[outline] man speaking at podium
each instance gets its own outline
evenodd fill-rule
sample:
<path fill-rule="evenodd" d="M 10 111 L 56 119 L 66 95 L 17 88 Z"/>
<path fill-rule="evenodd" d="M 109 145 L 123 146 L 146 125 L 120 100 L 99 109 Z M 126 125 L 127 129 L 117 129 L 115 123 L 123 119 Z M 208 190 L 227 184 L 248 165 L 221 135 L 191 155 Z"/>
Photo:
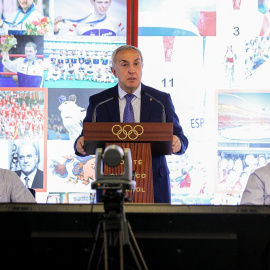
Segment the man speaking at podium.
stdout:
<path fill-rule="evenodd" d="M 168 122 L 173 123 L 173 139 L 172 152 L 176 154 L 184 154 L 188 146 L 188 140 L 184 134 L 177 115 L 176 115 L 170 95 L 145 85 L 141 83 L 143 63 L 143 57 L 141 51 L 136 47 L 129 45 L 125 45 L 117 48 L 112 55 L 112 65 L 111 69 L 113 74 L 119 80 L 117 85 L 102 92 L 94 95 L 90 97 L 86 116 L 83 122 L 90 122 L 94 121 L 99 122 Z M 154 190 L 154 203 L 171 203 L 171 196 L 169 170 L 167 166 L 165 155 L 152 155 L 153 184 Z M 75 142 L 74 147 L 76 155 L 87 155 L 84 146 L 84 137 L 82 132 Z M 98 105 L 97 113 L 95 111 Z M 95 114 L 93 119 L 93 112 Z"/>

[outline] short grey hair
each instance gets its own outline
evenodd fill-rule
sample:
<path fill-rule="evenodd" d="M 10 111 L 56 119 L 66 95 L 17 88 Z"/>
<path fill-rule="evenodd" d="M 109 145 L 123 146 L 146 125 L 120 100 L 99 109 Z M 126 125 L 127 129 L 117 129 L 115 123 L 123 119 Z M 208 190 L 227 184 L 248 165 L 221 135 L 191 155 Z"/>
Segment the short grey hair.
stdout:
<path fill-rule="evenodd" d="M 116 68 L 115 67 L 116 62 L 115 64 L 116 55 L 121 51 L 128 50 L 132 49 L 138 52 L 140 56 L 142 62 L 143 64 L 143 58 L 142 53 L 137 47 L 130 45 L 123 45 L 119 47 L 113 52 L 113 53 L 111 57 L 112 67 Z"/>

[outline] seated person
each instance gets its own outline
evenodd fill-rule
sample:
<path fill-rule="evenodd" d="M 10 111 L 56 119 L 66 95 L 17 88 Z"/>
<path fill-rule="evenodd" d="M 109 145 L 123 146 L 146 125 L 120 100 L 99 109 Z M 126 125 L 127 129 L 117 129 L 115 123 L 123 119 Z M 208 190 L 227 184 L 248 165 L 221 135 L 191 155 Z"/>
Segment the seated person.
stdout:
<path fill-rule="evenodd" d="M 242 196 L 240 204 L 243 205 L 269 205 L 270 203 L 270 163 L 268 163 L 268 164 L 262 167 L 255 169 L 250 175 L 245 189 Z"/>
<path fill-rule="evenodd" d="M 19 177 L 15 172 L 5 169 L 0 168 L 0 203 L 36 203 L 36 201 L 34 197 L 27 187 L 25 186 Z"/>

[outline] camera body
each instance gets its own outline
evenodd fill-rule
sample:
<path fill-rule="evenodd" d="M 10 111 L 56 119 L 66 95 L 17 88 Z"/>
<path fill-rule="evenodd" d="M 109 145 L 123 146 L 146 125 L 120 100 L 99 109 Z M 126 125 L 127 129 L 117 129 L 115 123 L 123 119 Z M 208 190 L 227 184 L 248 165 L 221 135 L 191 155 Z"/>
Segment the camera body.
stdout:
<path fill-rule="evenodd" d="M 102 148 L 97 148 L 95 153 L 96 157 L 95 172 L 96 176 L 96 180 L 91 185 L 92 189 L 115 190 L 135 190 L 136 186 L 136 182 L 134 181 L 134 177 L 132 169 L 132 161 L 131 152 L 129 148 L 125 148 L 124 151 L 120 146 L 114 145 L 110 145 L 104 150 L 104 154 Z M 104 163 L 110 167 L 115 167 L 121 164 L 122 160 L 124 161 L 124 169 L 122 175 L 104 175 Z"/>

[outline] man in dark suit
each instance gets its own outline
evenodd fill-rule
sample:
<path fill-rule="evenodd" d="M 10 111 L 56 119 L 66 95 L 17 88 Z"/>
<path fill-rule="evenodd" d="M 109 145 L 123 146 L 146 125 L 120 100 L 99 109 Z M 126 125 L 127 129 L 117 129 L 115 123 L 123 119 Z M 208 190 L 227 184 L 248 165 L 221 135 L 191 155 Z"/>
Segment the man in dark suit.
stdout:
<path fill-rule="evenodd" d="M 91 122 L 94 109 L 100 102 L 111 99 L 97 107 L 96 122 L 133 122 L 162 122 L 162 107 L 158 100 L 164 105 L 166 117 L 166 122 L 173 122 L 173 141 L 172 152 L 176 154 L 184 154 L 188 146 L 188 140 L 184 134 L 177 115 L 176 115 L 170 95 L 147 86 L 141 83 L 143 60 L 142 54 L 138 48 L 129 45 L 125 45 L 116 49 L 112 56 L 112 72 L 118 80 L 118 85 L 90 97 L 86 116 L 83 122 Z M 166 157 L 163 155 L 152 155 L 152 161 L 154 196 L 154 202 L 159 203 L 171 203 L 171 198 L 169 170 L 167 166 Z M 74 147 L 76 155 L 85 155 L 83 131 L 75 142 Z M 125 114 L 126 106 L 129 102 L 127 98 L 128 94 L 134 94 L 131 98 L 131 106 L 133 121 L 125 121 Z"/>
<path fill-rule="evenodd" d="M 18 159 L 21 170 L 15 171 L 15 172 L 20 178 L 25 185 L 26 187 L 34 189 L 39 189 L 43 188 L 43 171 L 42 171 L 38 169 L 39 157 L 39 153 L 37 147 L 33 144 L 29 142 L 22 144 L 18 149 L 17 154 L 18 152 Z"/>

